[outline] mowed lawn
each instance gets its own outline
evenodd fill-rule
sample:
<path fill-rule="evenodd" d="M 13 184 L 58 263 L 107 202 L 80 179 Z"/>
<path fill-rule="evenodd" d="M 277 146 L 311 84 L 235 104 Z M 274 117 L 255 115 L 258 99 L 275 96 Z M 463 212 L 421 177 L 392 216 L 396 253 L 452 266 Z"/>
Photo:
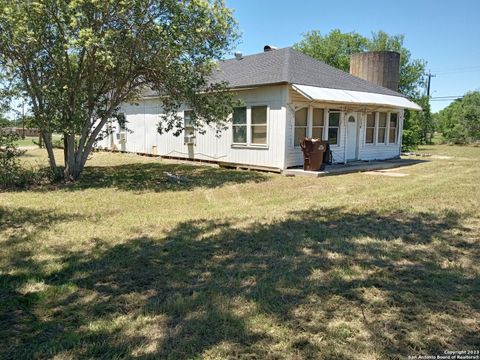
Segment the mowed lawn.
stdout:
<path fill-rule="evenodd" d="M 436 145 L 419 150 L 434 156 L 418 158 L 425 162 L 382 173 L 357 173 L 314 179 L 245 171 L 234 171 L 124 154 L 94 153 L 82 181 L 72 186 L 51 187 L 0 193 L 0 358 L 37 358 L 76 359 L 80 358 L 257 359 L 404 359 L 409 355 L 432 355 L 448 350 L 480 349 L 480 147 L 456 147 Z M 25 162 L 46 161 L 40 149 L 26 153 Z M 180 182 L 170 180 L 165 171 L 182 177 Z"/>

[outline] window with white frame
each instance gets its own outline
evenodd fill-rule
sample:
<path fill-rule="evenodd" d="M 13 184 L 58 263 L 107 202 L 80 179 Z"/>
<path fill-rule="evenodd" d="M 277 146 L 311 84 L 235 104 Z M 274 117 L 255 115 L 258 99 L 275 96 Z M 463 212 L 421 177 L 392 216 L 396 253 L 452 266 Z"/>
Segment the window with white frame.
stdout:
<path fill-rule="evenodd" d="M 366 126 L 365 143 L 368 144 L 372 144 L 374 143 L 375 135 L 375 113 L 368 113 L 367 116 Z"/>
<path fill-rule="evenodd" d="M 233 113 L 232 125 L 233 133 L 233 144 L 247 144 L 247 107 L 235 107 Z"/>
<path fill-rule="evenodd" d="M 294 137 L 294 146 L 299 146 L 301 141 L 307 136 L 307 122 L 308 108 L 303 108 L 296 111 L 295 114 Z"/>
<path fill-rule="evenodd" d="M 389 144 L 393 144 L 397 143 L 398 125 L 398 113 L 390 113 L 389 132 Z"/>
<path fill-rule="evenodd" d="M 386 141 L 387 118 L 387 113 L 383 112 L 380 112 L 378 118 L 377 140 L 377 143 L 385 143 Z"/>
<path fill-rule="evenodd" d="M 268 123 L 268 106 L 253 106 L 251 107 L 238 107 L 234 108 L 232 124 L 233 145 L 251 145 L 255 146 L 260 145 L 267 145 Z"/>
<path fill-rule="evenodd" d="M 329 112 L 328 127 L 328 143 L 332 145 L 337 145 L 339 144 L 340 136 L 340 130 L 339 132 L 340 126 L 340 112 L 337 110 L 330 110 Z"/>
<path fill-rule="evenodd" d="M 192 111 L 190 110 L 185 110 L 184 113 L 184 142 L 185 144 L 189 144 L 193 143 L 195 136 L 195 130 L 194 125 L 192 119 Z"/>
<path fill-rule="evenodd" d="M 315 108 L 313 109 L 312 128 L 312 138 L 316 139 L 320 139 L 323 140 L 324 119 L 324 109 Z"/>
<path fill-rule="evenodd" d="M 267 106 L 251 106 L 251 143 L 257 145 L 267 145 Z"/>

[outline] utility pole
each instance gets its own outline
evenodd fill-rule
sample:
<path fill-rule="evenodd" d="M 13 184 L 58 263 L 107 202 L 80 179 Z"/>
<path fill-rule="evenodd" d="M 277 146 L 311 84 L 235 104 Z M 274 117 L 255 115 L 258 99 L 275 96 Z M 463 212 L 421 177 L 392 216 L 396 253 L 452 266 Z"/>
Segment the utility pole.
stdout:
<path fill-rule="evenodd" d="M 423 134 L 424 140 L 427 144 L 432 142 L 432 135 L 433 135 L 429 130 L 429 129 L 422 125 L 423 129 Z M 428 78 L 427 83 L 427 100 L 429 104 L 430 102 L 431 79 L 431 78 L 437 76 L 433 74 L 432 74 L 430 70 L 429 69 L 429 73 L 427 75 Z M 424 108 L 425 119 L 427 120 L 431 120 L 431 118 L 430 109 L 426 110 Z M 428 136 L 430 132 L 430 138 L 429 140 Z M 429 123 L 429 121 L 426 122 Z"/>
<path fill-rule="evenodd" d="M 436 75 L 432 74 L 429 70 L 429 73 L 427 75 L 428 78 L 427 83 L 427 95 L 429 99 L 430 97 L 431 81 L 432 76 L 433 77 L 436 77 Z"/>
<path fill-rule="evenodd" d="M 22 139 L 25 139 L 25 101 L 23 101 L 22 106 Z"/>

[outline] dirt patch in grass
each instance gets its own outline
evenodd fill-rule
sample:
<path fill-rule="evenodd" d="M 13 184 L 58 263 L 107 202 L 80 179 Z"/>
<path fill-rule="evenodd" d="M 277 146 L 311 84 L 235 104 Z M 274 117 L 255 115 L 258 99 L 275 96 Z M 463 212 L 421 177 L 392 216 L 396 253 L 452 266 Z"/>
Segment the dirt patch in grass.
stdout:
<path fill-rule="evenodd" d="M 406 173 L 397 172 L 385 170 L 377 170 L 375 171 L 369 171 L 364 173 L 367 175 L 377 175 L 391 177 L 404 177 L 409 175 Z"/>

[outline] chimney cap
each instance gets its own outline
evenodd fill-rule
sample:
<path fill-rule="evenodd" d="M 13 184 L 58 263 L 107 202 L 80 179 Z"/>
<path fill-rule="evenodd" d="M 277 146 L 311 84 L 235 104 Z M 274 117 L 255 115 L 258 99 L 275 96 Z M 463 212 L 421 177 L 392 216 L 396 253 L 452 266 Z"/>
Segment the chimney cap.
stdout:
<path fill-rule="evenodd" d="M 237 60 L 241 60 L 243 57 L 243 56 L 242 52 L 238 51 L 234 53 L 234 55 Z"/>
<path fill-rule="evenodd" d="M 278 48 L 274 46 L 270 45 L 269 46 L 268 44 L 264 46 L 264 52 L 268 52 L 270 51 L 277 50 Z"/>

